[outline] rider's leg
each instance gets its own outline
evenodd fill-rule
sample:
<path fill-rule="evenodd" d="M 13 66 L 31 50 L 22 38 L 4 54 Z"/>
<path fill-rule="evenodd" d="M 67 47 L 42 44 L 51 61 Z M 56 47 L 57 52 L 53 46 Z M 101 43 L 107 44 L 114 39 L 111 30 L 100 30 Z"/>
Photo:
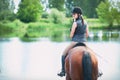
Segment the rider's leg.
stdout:
<path fill-rule="evenodd" d="M 60 73 L 58 73 L 58 76 L 62 76 L 60 77 L 65 76 L 65 59 L 70 49 L 72 49 L 73 45 L 74 47 L 76 43 L 77 45 L 77 42 L 71 42 L 71 43 L 64 51 L 61 58 L 62 68 Z"/>
<path fill-rule="evenodd" d="M 59 75 L 57 76 L 62 76 L 60 77 L 65 76 L 65 67 L 64 69 L 65 63 L 65 57 L 67 56 L 63 55 L 62 54 L 61 61 L 61 66 L 62 64 L 61 72 L 57 74 Z"/>

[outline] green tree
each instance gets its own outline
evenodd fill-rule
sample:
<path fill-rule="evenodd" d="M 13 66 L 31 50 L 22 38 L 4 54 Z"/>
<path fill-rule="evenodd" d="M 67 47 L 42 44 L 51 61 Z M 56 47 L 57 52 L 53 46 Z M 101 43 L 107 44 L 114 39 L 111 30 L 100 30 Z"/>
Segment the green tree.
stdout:
<path fill-rule="evenodd" d="M 112 6 L 110 2 L 107 0 L 105 2 L 101 2 L 96 9 L 97 10 L 97 14 L 98 14 L 100 20 L 104 22 L 107 22 L 109 25 L 109 27 L 113 26 L 113 23 L 116 21 L 118 21 L 119 23 L 120 19 L 119 21 L 120 17 L 120 13 L 116 7 Z"/>
<path fill-rule="evenodd" d="M 0 20 L 8 20 L 6 19 L 11 20 L 12 20 L 12 19 L 14 16 L 14 12 L 15 6 L 13 0 L 0 0 Z"/>
<path fill-rule="evenodd" d="M 90 18 L 96 18 L 97 16 L 97 14 L 96 9 L 98 5 L 101 1 L 105 1 L 103 0 L 66 0 L 65 4 L 67 9 L 67 10 L 66 14 L 69 15 L 70 15 L 71 11 L 72 10 L 74 6 L 78 6 L 82 8 L 83 12 L 84 15 Z"/>
<path fill-rule="evenodd" d="M 42 10 L 43 10 L 41 5 L 40 0 L 21 0 L 20 4 L 19 5 L 19 9 L 17 15 L 17 16 L 21 21 L 26 22 L 32 22 L 37 21 L 38 17 L 39 19 L 42 12 Z"/>
<path fill-rule="evenodd" d="M 67 17 L 71 17 L 71 13 L 73 8 L 74 3 L 73 5 L 73 0 L 67 0 L 65 1 L 66 11 L 66 15 Z"/>
<path fill-rule="evenodd" d="M 56 8 L 60 11 L 63 11 L 64 9 L 64 0 L 49 0 L 49 7 L 52 8 Z"/>
<path fill-rule="evenodd" d="M 115 16 L 115 20 L 118 24 L 119 26 L 120 24 L 120 1 L 116 1 L 118 2 L 112 2 L 114 9 L 115 7 L 114 11 L 114 15 L 117 15 Z"/>

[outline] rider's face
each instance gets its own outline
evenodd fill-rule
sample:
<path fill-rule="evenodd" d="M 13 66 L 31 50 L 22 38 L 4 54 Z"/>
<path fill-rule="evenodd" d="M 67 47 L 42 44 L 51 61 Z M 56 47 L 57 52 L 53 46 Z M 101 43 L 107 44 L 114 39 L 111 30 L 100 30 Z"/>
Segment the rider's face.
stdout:
<path fill-rule="evenodd" d="M 72 13 L 73 19 L 77 19 L 78 18 L 78 14 L 77 13 L 73 13 L 73 15 Z"/>

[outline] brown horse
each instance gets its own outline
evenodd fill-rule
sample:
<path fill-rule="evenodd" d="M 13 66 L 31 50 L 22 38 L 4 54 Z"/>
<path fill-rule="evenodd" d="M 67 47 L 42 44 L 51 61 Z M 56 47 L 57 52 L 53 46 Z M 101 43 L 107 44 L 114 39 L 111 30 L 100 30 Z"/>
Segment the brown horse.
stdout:
<path fill-rule="evenodd" d="M 96 56 L 95 56 L 93 51 L 89 48 L 85 46 L 79 46 L 72 48 L 69 52 L 69 53 L 66 58 L 65 63 L 66 76 L 66 80 L 97 80 L 98 76 L 98 62 Z"/>

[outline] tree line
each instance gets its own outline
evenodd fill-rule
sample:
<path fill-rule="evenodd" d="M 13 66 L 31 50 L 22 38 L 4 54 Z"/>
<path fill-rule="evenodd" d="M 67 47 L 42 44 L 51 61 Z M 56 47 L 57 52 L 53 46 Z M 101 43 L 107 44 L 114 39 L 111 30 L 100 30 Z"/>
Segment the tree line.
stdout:
<path fill-rule="evenodd" d="M 13 20 L 17 18 L 24 22 L 34 22 L 38 20 L 42 14 L 43 12 L 47 11 L 47 9 L 55 8 L 61 12 L 64 12 L 66 15 L 66 17 L 70 17 L 71 16 L 71 12 L 74 7 L 77 6 L 81 7 L 83 11 L 84 16 L 86 16 L 88 18 L 100 18 L 100 20 L 108 22 L 111 25 L 113 25 L 113 22 L 116 21 L 119 25 L 120 21 L 120 9 L 119 11 L 120 7 L 120 1 L 116 2 L 116 3 L 112 1 L 106 0 L 21 0 L 19 4 L 19 8 L 17 13 L 16 14 L 14 13 L 15 5 L 13 0 L 0 0 L 0 20 L 4 20 L 8 19 L 9 20 Z"/>
<path fill-rule="evenodd" d="M 101 1 L 106 1 L 104 0 L 49 0 L 49 6 L 48 4 L 49 8 L 56 8 L 61 11 L 65 11 L 64 10 L 66 11 L 66 16 L 69 16 L 67 17 L 71 16 L 71 12 L 74 7 L 77 6 L 82 8 L 83 9 L 83 13 L 87 16 L 86 17 L 90 18 L 94 18 L 98 17 L 97 14 L 96 9 L 99 4 Z"/>
<path fill-rule="evenodd" d="M 12 20 L 14 16 L 14 12 L 13 12 L 15 8 L 15 4 L 14 4 L 13 0 L 0 0 L 0 20 L 4 20 L 7 19 Z"/>

